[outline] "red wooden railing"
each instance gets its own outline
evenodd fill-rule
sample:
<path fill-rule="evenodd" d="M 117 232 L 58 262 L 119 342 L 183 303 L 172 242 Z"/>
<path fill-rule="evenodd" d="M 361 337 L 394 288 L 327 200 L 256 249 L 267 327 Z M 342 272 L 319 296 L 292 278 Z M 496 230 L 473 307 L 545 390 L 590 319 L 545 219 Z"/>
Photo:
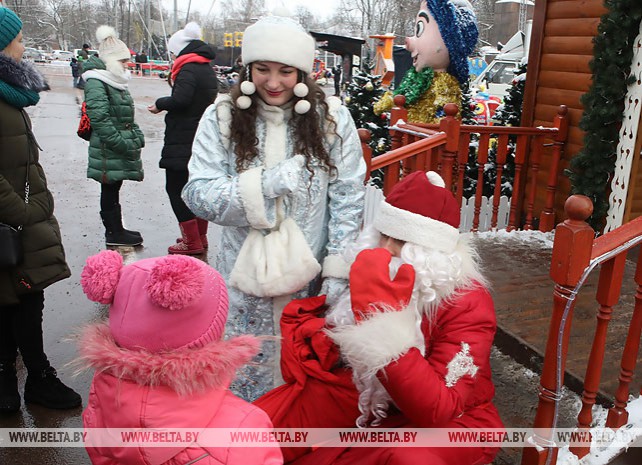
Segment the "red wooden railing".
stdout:
<path fill-rule="evenodd" d="M 458 111 L 456 104 L 447 104 L 444 109 L 446 115 L 438 125 L 406 124 L 407 112 L 404 107 L 405 97 L 399 95 L 394 98 L 395 105 L 390 118 L 392 146 L 390 151 L 371 160 L 371 152 L 367 144 L 370 136 L 366 129 L 359 131 L 369 171 L 384 168 L 384 195 L 405 175 L 418 169 L 438 171 L 444 179 L 447 188 L 451 189 L 460 203 L 464 194 L 465 171 L 472 134 L 479 134 L 477 157 L 477 183 L 475 197 L 475 209 L 472 231 L 478 230 L 484 180 L 484 172 L 493 136 L 497 139 L 497 175 L 494 187 L 492 227 L 496 227 L 500 198 L 503 167 L 509 155 L 509 139 L 515 140 L 514 160 L 515 166 L 512 198 L 507 229 L 533 229 L 535 221 L 539 217 L 539 231 L 552 231 L 555 221 L 554 207 L 559 173 L 559 165 L 568 132 L 567 107 L 561 106 L 550 128 L 541 128 L 464 125 L 456 118 Z M 537 179 L 544 147 L 551 147 L 551 160 L 544 205 L 540 212 L 534 212 L 537 195 Z M 521 221 L 522 208 L 525 212 L 525 221 Z M 526 156 L 532 146 L 530 158 Z"/>
<path fill-rule="evenodd" d="M 552 433 L 556 427 L 558 407 L 565 369 L 575 297 L 594 267 L 601 266 L 596 296 L 599 306 L 596 328 L 586 370 L 581 410 L 578 416 L 577 427 L 588 441 L 582 445 L 572 447 L 571 451 L 580 458 L 588 454 L 590 446 L 590 426 L 592 422 L 592 410 L 600 384 L 604 357 L 607 331 L 613 307 L 618 301 L 621 291 L 626 257 L 629 250 L 642 242 L 642 216 L 595 239 L 595 231 L 585 222 L 594 209 L 589 198 L 575 195 L 568 198 L 564 209 L 569 218 L 556 227 L 550 270 L 550 275 L 554 282 L 553 308 L 539 391 L 539 403 L 534 423 L 534 430 L 542 429 Z M 605 426 L 616 430 L 628 422 L 627 403 L 639 349 L 642 330 L 642 263 L 640 254 L 634 278 L 636 288 L 635 303 L 622 356 L 618 387 L 615 394 L 615 405 L 609 411 Z M 524 448 L 521 465 L 556 464 L 557 450 L 547 437 L 534 436 L 533 440 L 539 447 Z"/>

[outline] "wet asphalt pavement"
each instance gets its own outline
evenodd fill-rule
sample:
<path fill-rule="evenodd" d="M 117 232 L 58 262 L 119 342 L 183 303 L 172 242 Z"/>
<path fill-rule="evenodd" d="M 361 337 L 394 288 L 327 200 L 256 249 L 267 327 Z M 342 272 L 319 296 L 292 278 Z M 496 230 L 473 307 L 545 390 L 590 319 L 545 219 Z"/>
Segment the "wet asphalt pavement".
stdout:
<path fill-rule="evenodd" d="M 79 282 L 81 270 L 87 257 L 104 249 L 104 233 L 99 214 L 99 183 L 86 178 L 87 153 L 88 143 L 76 135 L 80 112 L 81 91 L 72 88 L 71 76 L 52 74 L 52 69 L 45 69 L 52 90 L 42 94 L 38 105 L 29 109 L 37 139 L 43 150 L 40 156 L 55 202 L 55 214 L 60 223 L 63 241 L 72 274 L 70 278 L 50 286 L 45 292 L 44 331 L 45 351 L 63 381 L 81 394 L 86 405 L 92 373 L 75 374 L 74 369 L 66 365 L 78 355 L 72 337 L 83 325 L 107 317 L 106 307 L 91 302 L 84 296 Z M 145 134 L 146 144 L 142 154 L 146 179 L 142 182 L 125 182 L 120 194 L 125 226 L 140 231 L 144 238 L 143 247 L 119 248 L 127 263 L 143 258 L 163 255 L 179 235 L 179 230 L 164 189 L 164 171 L 158 167 L 164 132 L 164 114 L 152 115 L 145 108 L 159 97 L 169 94 L 169 85 L 159 78 L 134 78 L 130 85 L 136 108 L 136 120 Z M 0 444 L 0 465 L 80 465 L 91 464 L 83 448 L 7 448 Z M 82 428 L 81 408 L 62 412 L 24 404 L 17 414 L 0 417 L 0 428 Z M 209 234 L 211 245 L 208 255 L 200 258 L 206 259 L 215 257 L 218 232 L 215 227 L 211 227 Z M 22 394 L 26 371 L 19 360 L 19 386 Z"/>

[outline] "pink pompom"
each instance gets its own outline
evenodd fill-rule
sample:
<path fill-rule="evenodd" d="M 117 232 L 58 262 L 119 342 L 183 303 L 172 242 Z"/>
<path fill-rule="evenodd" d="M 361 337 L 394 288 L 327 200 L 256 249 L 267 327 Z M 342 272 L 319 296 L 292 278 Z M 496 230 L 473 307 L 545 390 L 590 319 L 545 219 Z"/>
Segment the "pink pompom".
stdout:
<path fill-rule="evenodd" d="M 150 298 L 155 304 L 170 310 L 177 310 L 187 306 L 202 293 L 204 284 L 204 276 L 202 267 L 197 259 L 185 256 L 169 256 L 159 260 L 151 271 L 146 283 L 145 288 Z"/>
<path fill-rule="evenodd" d="M 81 274 L 81 284 L 84 292 L 90 300 L 104 304 L 108 304 L 112 302 L 120 276 L 120 272 L 123 266 L 123 260 L 121 255 L 115 251 L 107 250 L 88 258 L 85 266 Z"/>

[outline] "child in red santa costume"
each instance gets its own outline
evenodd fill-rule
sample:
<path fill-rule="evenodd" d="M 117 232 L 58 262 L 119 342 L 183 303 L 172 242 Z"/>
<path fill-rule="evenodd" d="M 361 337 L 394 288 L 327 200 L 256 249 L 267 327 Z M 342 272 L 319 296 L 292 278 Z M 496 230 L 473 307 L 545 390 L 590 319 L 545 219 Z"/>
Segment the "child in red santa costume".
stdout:
<path fill-rule="evenodd" d="M 357 256 L 350 270 L 350 291 L 331 309 L 324 306 L 324 296 L 294 301 L 286 307 L 281 323 L 284 339 L 282 353 L 282 373 L 287 384 L 270 392 L 255 402 L 270 415 L 275 427 L 347 428 L 353 427 L 464 428 L 504 428 L 493 402 L 494 391 L 489 358 L 496 327 L 493 302 L 477 264 L 478 255 L 459 230 L 460 208 L 437 172 L 414 172 L 396 185 L 383 202 L 372 231 L 362 233 L 358 247 L 363 250 Z M 308 464 L 407 464 L 412 463 L 468 465 L 490 463 L 499 449 L 480 445 L 472 447 L 403 447 L 284 449 L 285 463 Z"/>

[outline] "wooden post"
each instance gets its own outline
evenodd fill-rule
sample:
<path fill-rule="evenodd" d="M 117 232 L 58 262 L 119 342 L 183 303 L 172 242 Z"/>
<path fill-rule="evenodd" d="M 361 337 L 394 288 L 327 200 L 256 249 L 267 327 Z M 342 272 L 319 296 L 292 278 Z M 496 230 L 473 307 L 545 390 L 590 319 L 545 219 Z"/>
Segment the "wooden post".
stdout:
<path fill-rule="evenodd" d="M 570 451 L 581 459 L 590 452 L 591 437 L 590 429 L 593 418 L 592 412 L 600 382 L 603 364 L 608 326 L 610 321 L 613 308 L 619 300 L 626 259 L 626 252 L 622 252 L 604 263 L 601 268 L 596 298 L 600 306 L 597 318 L 597 324 L 587 366 L 582 397 L 582 407 L 578 416 L 578 429 L 582 433 L 579 437 L 584 438 L 581 445 L 570 447 Z"/>
<path fill-rule="evenodd" d="M 444 109 L 446 116 L 440 122 L 440 131 L 447 134 L 447 140 L 440 153 L 440 173 L 445 183 L 445 188 L 452 191 L 453 187 L 453 170 L 457 157 L 457 153 L 459 146 L 459 139 L 461 122 L 456 117 L 458 110 L 457 105 L 451 103 L 444 105 Z"/>
<path fill-rule="evenodd" d="M 488 160 L 488 155 L 490 139 L 490 134 L 481 134 L 477 153 L 477 163 L 478 173 L 475 197 L 475 203 L 473 223 L 472 231 L 477 232 L 479 227 L 484 181 L 484 176 L 485 166 Z"/>
<path fill-rule="evenodd" d="M 520 194 L 522 187 L 524 172 L 522 168 L 525 162 L 527 143 L 528 145 L 528 136 L 524 135 L 517 136 L 515 160 L 514 164 L 515 168 L 513 188 L 511 199 L 509 218 L 509 222 L 506 229 L 509 232 L 515 230 L 519 221 L 517 217 L 519 211 L 521 213 Z"/>
<path fill-rule="evenodd" d="M 393 99 L 394 105 L 391 111 L 390 119 L 389 123 L 390 127 L 394 126 L 401 120 L 407 123 L 408 121 L 408 112 L 405 106 L 406 100 L 405 96 L 401 95 L 396 95 Z"/>
<path fill-rule="evenodd" d="M 361 144 L 363 157 L 366 164 L 366 173 L 364 182 L 368 181 L 370 177 L 371 168 L 372 160 L 372 150 L 369 144 L 371 137 L 371 132 L 367 129 L 361 128 L 357 130 Z"/>
<path fill-rule="evenodd" d="M 538 406 L 533 428 L 549 429 L 554 427 L 555 403 L 559 397 L 557 390 L 557 370 L 564 372 L 572 319 L 573 301 L 572 294 L 590 260 L 594 236 L 594 231 L 585 221 L 593 211 L 593 206 L 588 196 L 574 195 L 567 199 L 565 209 L 568 219 L 558 225 L 556 229 L 550 269 L 550 276 L 555 283 L 553 295 L 553 308 L 540 384 Z M 531 438 L 539 447 L 525 447 L 522 457 L 522 465 L 544 465 L 550 452 L 556 460 L 557 449 L 548 449 L 547 439 L 536 436 Z M 560 351 L 558 355 L 558 343 L 560 330 L 563 330 Z M 565 316 L 566 305 L 570 300 L 570 312 Z M 567 322 L 562 329 L 563 317 L 566 317 Z M 558 368 L 558 356 L 560 365 Z"/>
<path fill-rule="evenodd" d="M 546 196 L 545 205 L 540 217 L 539 231 L 548 232 L 553 229 L 555 218 L 554 206 L 558 180 L 558 174 L 559 166 L 568 133 L 569 122 L 567 113 L 569 112 L 565 105 L 560 105 L 558 112 L 554 119 L 553 126 L 559 130 L 554 138 L 552 153 L 552 157 L 546 190 Z"/>
<path fill-rule="evenodd" d="M 615 394 L 615 405 L 609 410 L 605 426 L 616 429 L 628 423 L 629 414 L 626 408 L 630 391 L 630 383 L 632 382 L 639 350 L 642 330 L 642 249 L 638 258 L 635 275 L 636 289 L 634 309 L 622 356 L 618 387 Z"/>
<path fill-rule="evenodd" d="M 506 162 L 508 147 L 508 143 L 509 139 L 508 134 L 501 134 L 497 140 L 496 163 L 496 176 L 493 197 L 493 201 L 491 225 L 491 229 L 496 229 L 497 225 L 501 193 L 502 179 L 503 172 Z"/>
<path fill-rule="evenodd" d="M 523 229 L 526 230 L 533 230 L 534 206 L 537 189 L 537 178 L 539 171 L 539 167 L 541 159 L 542 145 L 541 135 L 534 138 L 534 145 L 531 157 L 531 184 L 527 194 L 526 203 L 526 220 Z"/>

